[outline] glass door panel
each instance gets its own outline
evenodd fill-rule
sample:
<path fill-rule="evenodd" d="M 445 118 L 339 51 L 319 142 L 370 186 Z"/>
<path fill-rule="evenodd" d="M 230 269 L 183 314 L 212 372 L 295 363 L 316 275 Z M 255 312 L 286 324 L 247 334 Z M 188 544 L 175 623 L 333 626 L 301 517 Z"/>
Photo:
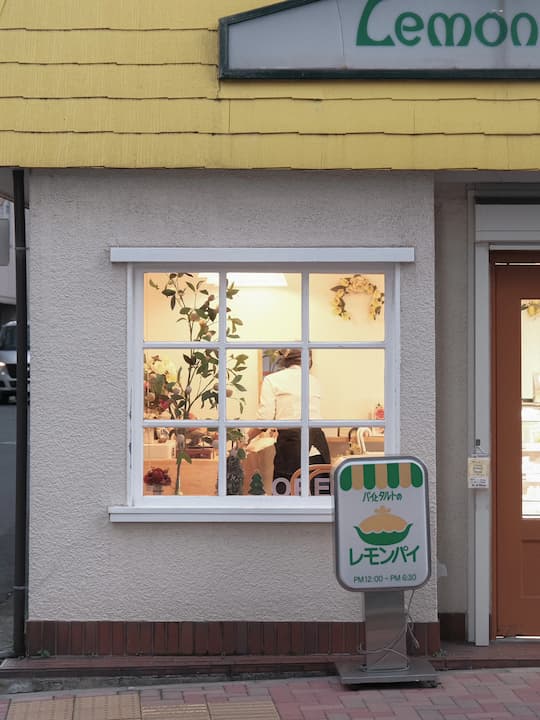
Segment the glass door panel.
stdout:
<path fill-rule="evenodd" d="M 540 300 L 527 298 L 521 300 L 521 385 L 522 406 L 521 415 L 522 433 L 522 517 L 540 516 Z"/>

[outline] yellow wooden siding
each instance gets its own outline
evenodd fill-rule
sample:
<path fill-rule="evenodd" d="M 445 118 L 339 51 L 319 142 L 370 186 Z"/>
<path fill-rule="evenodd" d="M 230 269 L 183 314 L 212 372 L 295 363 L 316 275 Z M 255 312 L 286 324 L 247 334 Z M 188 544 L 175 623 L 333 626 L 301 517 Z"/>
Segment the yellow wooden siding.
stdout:
<path fill-rule="evenodd" d="M 505 100 L 540 99 L 540 94 L 537 81 L 496 82 L 468 81 L 400 81 L 392 80 L 380 81 L 342 80 L 322 81 L 316 80 L 303 82 L 299 81 L 235 81 L 227 80 L 220 83 L 220 96 L 239 99 L 264 98 L 331 99 L 379 99 L 383 98 L 436 100 L 441 99 L 472 99 Z"/>
<path fill-rule="evenodd" d="M 277 135 L 257 135 L 149 134 L 144 135 L 104 133 L 91 135 L 80 133 L 44 133 L 31 136 L 23 133 L 0 132 L 0 154 L 6 165 L 36 166 L 35 157 L 39 157 L 39 167 L 60 167 L 100 166 L 126 168 L 179 167 L 238 168 L 359 169 L 409 169 L 428 170 L 433 168 L 480 169 L 489 168 L 503 170 L 515 169 L 530 170 L 537 169 L 540 155 L 540 138 L 475 135 L 443 136 L 439 135 L 399 136 L 383 135 L 349 135 L 323 136 L 289 134 Z"/>
<path fill-rule="evenodd" d="M 514 101 L 505 105 L 514 107 L 508 115 L 499 113 L 499 105 L 496 101 L 446 100 L 425 101 L 388 99 L 356 100 L 331 100 L 321 101 L 284 99 L 280 100 L 231 100 L 231 133 L 269 133 L 334 134 L 385 133 L 398 135 L 405 134 L 532 134 L 540 132 L 539 101 Z"/>
<path fill-rule="evenodd" d="M 68 30 L 94 28 L 133 29 L 186 28 L 216 28 L 220 17 L 271 4 L 269 0 L 207 0 L 107 0 L 88 0 L 84 3 L 80 0 L 0 0 L 0 25 L 4 28 L 24 28 L 45 30 L 56 29 Z"/>
<path fill-rule="evenodd" d="M 62 64 L 101 64 L 114 63 L 132 65 L 170 64 L 175 65 L 186 63 L 216 64 L 217 31 L 204 29 L 192 30 L 175 29 L 139 31 L 90 30 L 54 31 L 12 30 L 1 29 L 2 41 L 0 45 L 0 63 L 43 64 L 49 65 Z"/>
<path fill-rule="evenodd" d="M 88 66 L 70 65 L 38 65 L 0 64 L 0 97 L 7 98 L 17 97 L 41 99 L 43 106 L 59 98 L 92 98 L 98 107 L 103 98 L 160 98 L 165 106 L 171 99 L 185 97 L 195 99 L 203 97 L 218 98 L 218 84 L 216 67 L 194 64 L 171 66 L 142 66 L 92 65 Z M 36 117 L 36 131 L 40 129 L 40 118 Z"/>
<path fill-rule="evenodd" d="M 93 0 L 90 4 L 72 0 L 0 0 L 0 165 L 54 166 L 270 168 L 540 169 L 540 84 L 533 81 L 234 81 L 218 82 L 218 17 L 268 4 L 266 0 L 156 0 L 150 4 L 134 0 Z"/>
<path fill-rule="evenodd" d="M 93 99 L 57 100 L 44 103 L 39 99 L 0 99 L 0 130 L 15 130 L 28 133 L 35 132 L 36 117 L 39 113 L 39 131 L 45 133 L 56 132 L 111 133 L 227 133 L 229 122 L 229 101 L 215 101 L 204 99 L 177 99 L 164 103 L 160 100 L 115 100 L 105 99 L 98 103 Z"/>
<path fill-rule="evenodd" d="M 170 99 L 166 104 L 158 99 L 133 100 L 103 99 L 99 104 L 93 99 L 60 99 L 43 103 L 40 99 L 0 98 L 0 130 L 36 133 L 36 117 L 39 113 L 39 133 L 71 132 L 96 133 L 102 132 L 154 134 L 167 133 L 257 134 L 344 135 L 372 134 L 406 135 L 429 134 L 464 135 L 468 133 L 492 135 L 532 135 L 540 133 L 540 117 L 537 103 L 532 101 L 514 102 L 515 109 L 509 120 L 498 114 L 496 102 L 450 101 L 437 102 L 384 100 L 362 101 L 355 100 L 321 101 L 262 100 L 252 101 L 193 99 Z"/>

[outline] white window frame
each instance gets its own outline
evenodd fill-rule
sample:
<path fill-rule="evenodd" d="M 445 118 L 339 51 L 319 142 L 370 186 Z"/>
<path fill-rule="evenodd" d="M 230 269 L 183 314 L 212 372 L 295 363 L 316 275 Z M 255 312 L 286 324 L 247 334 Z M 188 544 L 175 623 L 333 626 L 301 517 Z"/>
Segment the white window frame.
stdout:
<path fill-rule="evenodd" d="M 111 263 L 127 263 L 128 415 L 128 480 L 126 505 L 108 507 L 111 522 L 333 522 L 333 496 L 308 496 L 309 483 L 302 482 L 302 496 L 174 496 L 160 497 L 143 495 L 141 477 L 143 447 L 139 441 L 142 422 L 138 408 L 142 408 L 141 361 L 143 342 L 143 276 L 150 269 L 155 272 L 177 271 L 179 265 L 187 271 L 258 271 L 277 272 L 336 273 L 347 275 L 359 273 L 385 273 L 385 326 L 384 341 L 378 342 L 343 343 L 347 347 L 384 349 L 385 355 L 385 451 L 387 455 L 399 455 L 400 279 L 400 262 L 414 262 L 414 247 L 357 248 L 212 248 L 210 253 L 208 248 L 117 248 L 111 248 Z M 308 353 L 306 340 L 309 320 L 305 296 L 302 303 L 303 353 Z M 219 475 L 224 478 L 225 463 L 224 440 L 220 432 Z M 309 343 L 314 348 L 339 347 L 339 343 Z M 302 476 L 307 474 L 307 450 L 302 456 Z M 343 425 L 342 421 L 324 420 L 324 427 Z M 235 426 L 252 426 L 252 421 L 235 421 Z M 300 425 L 308 427 L 306 407 Z M 225 398 L 220 398 L 220 412 L 225 412 Z M 220 332 L 220 343 L 225 343 L 225 332 Z M 304 404 L 308 404 L 308 392 L 303 392 Z M 307 374 L 303 381 L 307 385 Z"/>

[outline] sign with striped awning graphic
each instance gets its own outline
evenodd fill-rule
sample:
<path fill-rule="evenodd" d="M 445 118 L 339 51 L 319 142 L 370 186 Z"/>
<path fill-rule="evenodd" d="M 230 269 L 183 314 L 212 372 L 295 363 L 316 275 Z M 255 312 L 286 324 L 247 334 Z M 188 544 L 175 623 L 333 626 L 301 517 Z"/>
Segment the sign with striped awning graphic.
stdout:
<path fill-rule="evenodd" d="M 351 457 L 340 462 L 333 470 L 335 499 L 336 575 L 341 585 L 347 589 L 362 591 L 416 588 L 428 581 L 430 574 L 430 555 L 427 470 L 421 461 L 412 457 Z"/>

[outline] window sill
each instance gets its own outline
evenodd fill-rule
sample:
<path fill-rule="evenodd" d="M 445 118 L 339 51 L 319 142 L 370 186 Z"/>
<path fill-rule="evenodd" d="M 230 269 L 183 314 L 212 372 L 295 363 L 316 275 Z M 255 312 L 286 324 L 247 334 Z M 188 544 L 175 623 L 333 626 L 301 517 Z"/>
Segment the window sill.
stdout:
<path fill-rule="evenodd" d="M 143 504 L 136 506 L 112 506 L 108 508 L 109 518 L 113 523 L 152 522 L 173 522 L 184 523 L 188 522 L 281 523 L 331 523 L 334 519 L 334 505 L 332 497 L 290 498 L 267 498 L 258 500 L 246 498 L 208 498 L 193 497 L 179 499 L 182 504 L 165 504 L 162 498 L 147 501 Z"/>

